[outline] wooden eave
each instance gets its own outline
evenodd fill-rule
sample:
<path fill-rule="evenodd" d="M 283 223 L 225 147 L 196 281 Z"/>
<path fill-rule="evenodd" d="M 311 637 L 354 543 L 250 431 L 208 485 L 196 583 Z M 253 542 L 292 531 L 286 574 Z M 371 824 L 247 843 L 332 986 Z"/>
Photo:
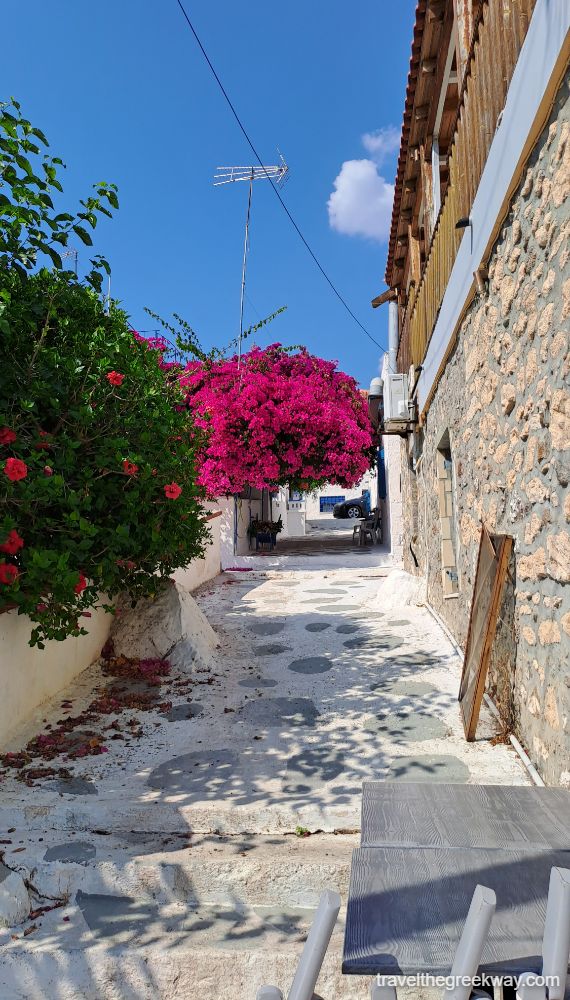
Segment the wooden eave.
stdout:
<path fill-rule="evenodd" d="M 396 244 L 398 237 L 407 235 L 410 222 L 414 223 L 419 205 L 419 196 L 412 183 L 419 178 L 419 147 L 431 140 L 439 93 L 452 24 L 452 0 L 418 0 L 416 11 L 402 128 L 400 151 L 398 160 L 392 217 L 385 276 L 386 284 L 392 287 L 402 284 L 404 273 L 401 255 Z"/>

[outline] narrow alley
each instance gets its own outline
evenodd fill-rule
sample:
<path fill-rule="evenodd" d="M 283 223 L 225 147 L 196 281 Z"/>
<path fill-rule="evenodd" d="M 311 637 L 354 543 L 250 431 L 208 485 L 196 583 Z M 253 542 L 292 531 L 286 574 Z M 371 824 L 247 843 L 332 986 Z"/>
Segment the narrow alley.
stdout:
<path fill-rule="evenodd" d="M 109 742 L 106 754 L 74 761 L 69 776 L 41 781 L 28 788 L 12 777 L 5 780 L 1 824 L 5 866 L 25 873 L 41 899 L 67 902 L 35 919 L 32 933 L 1 934 L 0 995 L 14 1000 L 179 997 L 191 1000 L 227 996 L 249 1000 L 262 982 L 289 984 L 321 890 L 333 887 L 346 899 L 351 853 L 358 841 L 362 781 L 369 780 L 528 784 L 528 776 L 510 745 L 492 741 L 494 722 L 485 710 L 476 743 L 465 743 L 457 701 L 461 659 L 427 608 L 400 602 L 395 574 L 374 557 L 359 568 L 336 568 L 334 556 L 312 559 L 311 570 L 274 569 L 224 573 L 193 595 L 220 639 L 210 663 L 190 669 L 174 649 L 166 710 L 128 713 L 138 738 Z M 319 978 L 319 995 L 327 1000 L 367 996 L 366 982 L 341 976 L 342 918 Z M 102 679 L 97 665 L 28 727 L 22 746 L 43 722 L 55 723 L 64 706 L 80 712 Z"/>

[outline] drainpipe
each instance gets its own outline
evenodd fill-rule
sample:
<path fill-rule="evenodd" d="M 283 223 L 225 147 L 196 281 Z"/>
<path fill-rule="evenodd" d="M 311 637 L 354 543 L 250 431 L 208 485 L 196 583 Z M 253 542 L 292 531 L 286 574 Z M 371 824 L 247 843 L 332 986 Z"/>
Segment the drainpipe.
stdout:
<path fill-rule="evenodd" d="M 389 349 L 388 353 L 389 357 L 389 373 L 396 373 L 398 342 L 398 307 L 395 301 L 388 302 L 388 339 Z"/>

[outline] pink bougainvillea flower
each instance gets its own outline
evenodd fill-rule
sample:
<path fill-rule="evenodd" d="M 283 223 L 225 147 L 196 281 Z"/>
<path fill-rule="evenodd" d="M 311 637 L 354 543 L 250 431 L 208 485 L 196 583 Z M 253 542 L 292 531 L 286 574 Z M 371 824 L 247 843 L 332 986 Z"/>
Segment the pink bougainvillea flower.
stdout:
<path fill-rule="evenodd" d="M 122 464 L 124 472 L 128 475 L 134 475 L 138 472 L 139 466 L 129 460 L 124 460 Z"/>
<path fill-rule="evenodd" d="M 79 582 L 75 585 L 74 590 L 77 595 L 81 594 L 83 590 L 87 588 L 87 581 L 83 573 L 80 570 L 79 577 Z"/>
<path fill-rule="evenodd" d="M 106 375 L 106 377 L 109 383 L 114 386 L 121 386 L 124 380 L 125 376 L 113 370 Z"/>
<path fill-rule="evenodd" d="M 0 445 L 7 445 L 12 443 L 16 440 L 17 436 L 15 432 L 11 429 L 5 426 L 0 428 Z"/>
<path fill-rule="evenodd" d="M 165 496 L 169 499 L 175 500 L 179 497 L 182 492 L 182 488 L 175 482 L 173 482 L 164 486 L 164 490 Z"/>
<path fill-rule="evenodd" d="M 14 458 L 10 458 L 6 460 L 4 467 L 4 471 L 7 478 L 14 482 L 22 479 L 26 477 L 28 472 L 27 465 L 19 459 Z"/>
<path fill-rule="evenodd" d="M 41 613 L 46 611 L 48 606 L 44 603 L 40 603 L 36 605 L 36 611 L 40 612 Z"/>
<path fill-rule="evenodd" d="M 53 470 L 51 466 L 47 465 L 45 466 L 44 467 L 43 472 L 45 476 L 50 477 L 53 475 Z"/>
<path fill-rule="evenodd" d="M 346 488 L 354 487 L 372 463 L 374 437 L 365 402 L 354 379 L 337 369 L 336 363 L 313 356 L 303 349 L 293 354 L 274 344 L 264 349 L 254 348 L 240 358 L 225 358 L 212 362 L 190 361 L 177 378 L 197 428 L 205 433 L 198 451 L 198 481 L 210 498 L 239 493 L 246 487 L 274 490 L 277 485 L 304 483 L 310 489 L 326 482 L 334 482 Z"/>
<path fill-rule="evenodd" d="M 19 575 L 19 572 L 16 566 L 6 563 L 0 563 L 0 584 L 11 586 L 16 581 Z"/>
<path fill-rule="evenodd" d="M 12 529 L 9 533 L 5 542 L 0 547 L 0 551 L 1 551 L 10 555 L 15 555 L 18 551 L 18 550 L 24 546 L 24 541 L 15 529 Z"/>

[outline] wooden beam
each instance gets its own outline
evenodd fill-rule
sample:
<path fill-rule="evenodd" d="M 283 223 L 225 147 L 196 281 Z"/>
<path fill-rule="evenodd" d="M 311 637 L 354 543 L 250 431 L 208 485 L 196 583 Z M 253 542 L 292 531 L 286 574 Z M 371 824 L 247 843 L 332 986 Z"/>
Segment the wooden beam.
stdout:
<path fill-rule="evenodd" d="M 384 303 L 397 300 L 397 292 L 395 288 L 391 288 L 383 293 L 375 297 L 371 302 L 372 308 L 377 308 Z"/>

